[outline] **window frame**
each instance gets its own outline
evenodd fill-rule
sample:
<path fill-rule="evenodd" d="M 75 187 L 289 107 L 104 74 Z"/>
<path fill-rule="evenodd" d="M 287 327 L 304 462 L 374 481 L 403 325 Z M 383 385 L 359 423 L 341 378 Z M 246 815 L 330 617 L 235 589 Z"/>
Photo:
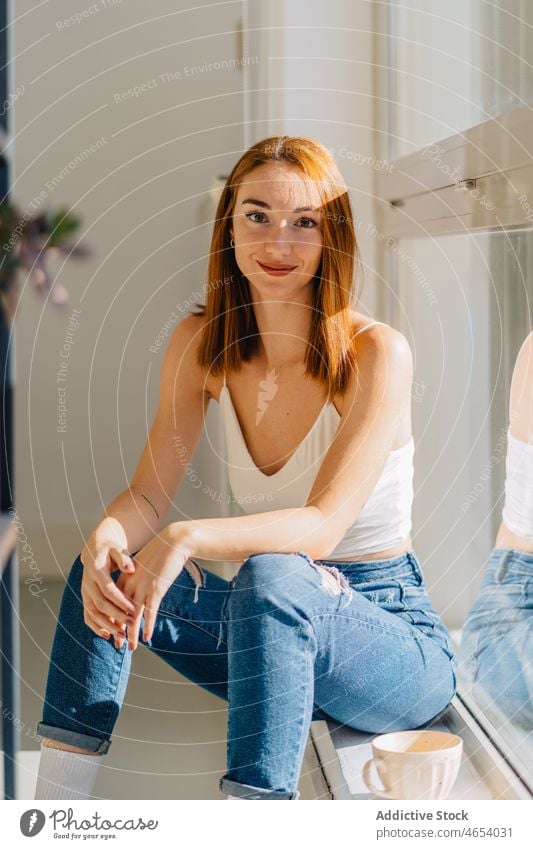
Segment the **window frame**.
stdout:
<path fill-rule="evenodd" d="M 390 162 L 390 171 L 376 172 L 376 192 L 382 232 L 394 238 L 434 236 L 448 233 L 519 228 L 533 228 L 533 155 L 527 152 L 528 139 L 533 138 L 533 110 L 529 106 L 518 108 L 497 118 L 491 118 L 460 133 L 448 137 Z M 531 208 L 519 200 L 524 194 L 531 198 Z"/>
<path fill-rule="evenodd" d="M 431 238 L 454 233 L 468 235 L 476 232 L 508 232 L 519 229 L 533 230 L 533 151 L 529 140 L 533 139 L 533 103 L 517 107 L 422 147 L 412 153 L 397 157 L 397 117 L 396 113 L 398 58 L 396 34 L 398 23 L 395 1 L 376 11 L 376 119 L 386 130 L 375 137 L 380 146 L 388 145 L 388 167 L 375 173 L 376 222 L 381 237 L 394 243 L 404 238 Z M 510 745 L 463 688 L 460 681 L 450 714 L 451 730 L 466 736 L 465 745 L 479 749 L 481 768 L 494 775 L 496 799 L 504 787 L 512 794 L 503 798 L 533 798 L 533 789 Z M 382 251 L 379 272 L 393 291 L 398 292 L 399 260 L 397 253 Z M 390 322 L 394 320 L 394 311 L 383 294 L 382 313 Z"/>

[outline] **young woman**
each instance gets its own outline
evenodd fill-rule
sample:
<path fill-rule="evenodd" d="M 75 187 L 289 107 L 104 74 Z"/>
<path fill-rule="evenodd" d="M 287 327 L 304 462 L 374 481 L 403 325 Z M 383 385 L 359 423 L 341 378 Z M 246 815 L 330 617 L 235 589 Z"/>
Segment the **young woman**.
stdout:
<path fill-rule="evenodd" d="M 533 725 L 533 589 L 533 333 L 531 331 L 520 347 L 513 372 L 507 438 L 505 497 L 501 521 L 494 547 L 485 565 L 481 588 L 465 622 L 459 654 L 460 673 L 471 694 L 496 726 L 519 726 L 530 733 Z"/>
<path fill-rule="evenodd" d="M 228 767 L 219 787 L 233 799 L 299 799 L 298 781 L 311 719 L 327 718 L 370 733 L 415 728 L 428 722 L 447 706 L 455 691 L 455 662 L 448 635 L 430 601 L 410 536 L 414 446 L 410 418 L 412 355 L 405 336 L 381 322 L 371 321 L 352 307 L 352 280 L 357 247 L 348 193 L 333 158 L 323 146 L 308 137 L 266 138 L 246 152 L 232 170 L 219 201 L 211 246 L 206 306 L 178 324 L 168 346 L 161 375 L 160 405 L 131 487 L 111 503 L 72 568 L 64 594 L 53 647 L 42 723 L 43 742 L 38 794 L 89 794 L 99 761 L 108 748 L 128 680 L 132 652 L 140 641 L 186 677 L 228 701 Z M 232 518 L 179 521 L 164 527 L 167 510 L 199 438 L 207 405 L 212 397 L 220 404 L 227 437 L 229 483 L 243 514 Z M 232 561 L 241 566 L 230 583 L 199 565 L 201 559 Z"/>

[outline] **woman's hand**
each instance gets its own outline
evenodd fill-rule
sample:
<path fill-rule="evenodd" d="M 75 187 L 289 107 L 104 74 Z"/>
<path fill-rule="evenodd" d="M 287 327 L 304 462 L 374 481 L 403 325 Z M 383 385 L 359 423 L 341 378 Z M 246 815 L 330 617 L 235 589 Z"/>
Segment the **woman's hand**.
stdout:
<path fill-rule="evenodd" d="M 133 561 L 124 546 L 125 541 L 117 537 L 100 539 L 95 531 L 82 550 L 80 557 L 83 567 L 81 594 L 84 607 L 84 621 L 97 635 L 109 639 L 110 633 L 114 634 L 116 648 L 120 648 L 126 635 L 124 622 L 128 613 L 135 613 L 135 608 L 113 581 L 111 573 L 119 569 L 123 573 L 131 573 L 135 568 Z"/>
<path fill-rule="evenodd" d="M 179 522 L 165 528 L 146 545 L 138 551 L 133 559 L 136 570 L 130 574 L 124 572 L 118 577 L 117 586 L 135 606 L 135 615 L 126 619 L 129 646 L 134 651 L 138 646 L 140 624 L 143 613 L 145 617 L 143 633 L 143 640 L 148 641 L 152 636 L 161 600 L 181 572 L 185 564 L 192 554 L 186 535 L 175 529 Z"/>

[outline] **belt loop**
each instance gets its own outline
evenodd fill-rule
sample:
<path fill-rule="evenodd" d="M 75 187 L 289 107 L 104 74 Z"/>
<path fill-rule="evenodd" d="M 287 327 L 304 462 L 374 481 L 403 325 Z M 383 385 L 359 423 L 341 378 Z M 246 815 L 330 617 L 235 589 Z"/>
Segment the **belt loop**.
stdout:
<path fill-rule="evenodd" d="M 494 581 L 496 584 L 500 584 L 504 581 L 507 574 L 509 570 L 509 562 L 511 555 L 509 549 L 504 549 L 501 556 L 497 562 L 494 574 Z"/>
<path fill-rule="evenodd" d="M 409 563 L 410 563 L 414 573 L 419 580 L 420 584 L 424 584 L 424 576 L 417 558 L 413 551 L 409 551 L 405 553 Z"/>

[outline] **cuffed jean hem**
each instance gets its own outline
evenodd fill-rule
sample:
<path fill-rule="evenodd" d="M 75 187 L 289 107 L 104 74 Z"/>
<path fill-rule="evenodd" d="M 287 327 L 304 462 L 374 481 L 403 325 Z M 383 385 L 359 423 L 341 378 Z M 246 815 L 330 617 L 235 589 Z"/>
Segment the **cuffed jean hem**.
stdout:
<path fill-rule="evenodd" d="M 111 744 L 111 740 L 105 740 L 78 732 L 54 726 L 39 722 L 37 726 L 37 733 L 41 736 L 81 748 L 100 754 L 104 754 L 108 751 Z"/>
<path fill-rule="evenodd" d="M 298 800 L 300 795 L 298 789 L 293 793 L 282 791 L 268 790 L 268 789 L 251 786 L 234 781 L 223 776 L 219 783 L 219 787 L 224 794 L 251 800 Z"/>

